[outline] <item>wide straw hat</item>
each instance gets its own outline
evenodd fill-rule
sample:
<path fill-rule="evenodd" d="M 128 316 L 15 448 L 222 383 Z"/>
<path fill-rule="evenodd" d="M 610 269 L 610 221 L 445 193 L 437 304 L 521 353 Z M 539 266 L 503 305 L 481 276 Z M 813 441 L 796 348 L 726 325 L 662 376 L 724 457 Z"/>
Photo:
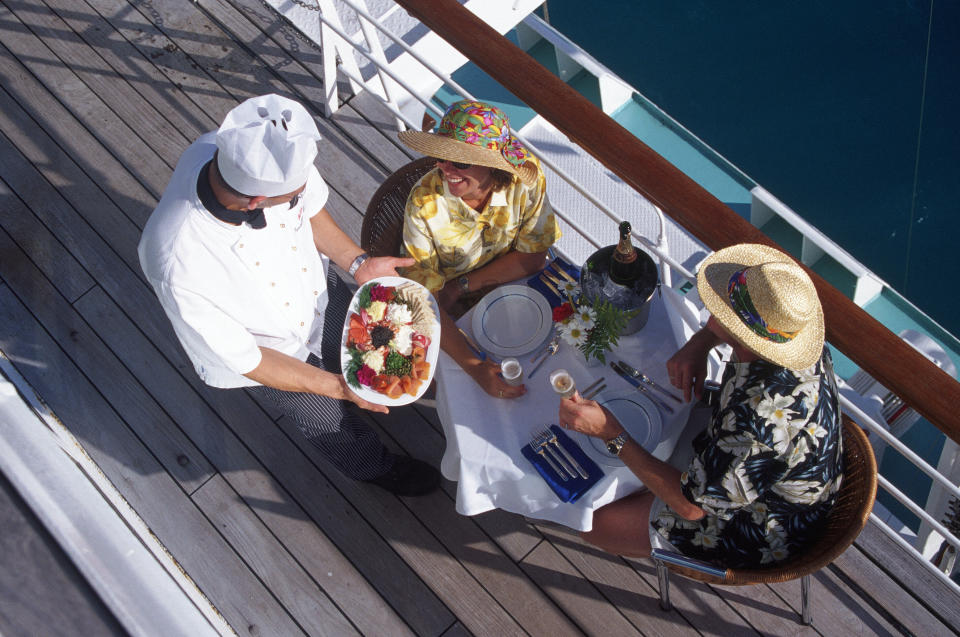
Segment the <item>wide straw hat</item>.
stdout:
<path fill-rule="evenodd" d="M 291 193 L 305 184 L 317 152 L 317 145 L 320 135 L 314 120 L 302 105 L 295 101 L 273 94 L 269 94 L 248 99 L 230 111 L 225 118 L 216 135 L 218 168 L 225 182 L 235 190 L 246 195 L 272 197 Z"/>
<path fill-rule="evenodd" d="M 703 262 L 697 276 L 698 291 L 706 307 L 720 324 L 743 346 L 760 357 L 792 370 L 807 369 L 820 358 L 824 342 L 824 321 L 822 308 L 813 283 L 805 271 L 790 256 L 762 244 L 740 244 L 716 251 Z"/>
<path fill-rule="evenodd" d="M 515 174 L 528 186 L 536 183 L 538 171 L 530 153 L 511 133 L 507 116 L 497 107 L 481 102 L 465 100 L 451 105 L 444 114 L 435 133 L 410 130 L 400 132 L 398 136 L 401 142 L 410 148 L 428 156 L 452 162 L 465 163 L 499 169 Z"/>

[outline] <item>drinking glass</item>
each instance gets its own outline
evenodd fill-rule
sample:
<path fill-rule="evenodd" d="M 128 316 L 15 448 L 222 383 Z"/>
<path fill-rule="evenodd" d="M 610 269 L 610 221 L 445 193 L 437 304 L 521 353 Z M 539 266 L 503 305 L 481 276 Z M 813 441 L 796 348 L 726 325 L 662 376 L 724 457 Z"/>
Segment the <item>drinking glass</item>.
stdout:
<path fill-rule="evenodd" d="M 557 369 L 550 374 L 549 379 L 551 387 L 562 398 L 569 398 L 573 396 L 576 391 L 576 385 L 571 375 L 564 369 Z"/>

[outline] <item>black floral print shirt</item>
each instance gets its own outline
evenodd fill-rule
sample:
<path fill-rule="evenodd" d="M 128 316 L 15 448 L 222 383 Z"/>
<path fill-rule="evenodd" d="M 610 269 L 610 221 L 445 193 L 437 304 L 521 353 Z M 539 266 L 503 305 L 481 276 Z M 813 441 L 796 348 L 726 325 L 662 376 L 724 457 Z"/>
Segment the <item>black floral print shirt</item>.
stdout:
<path fill-rule="evenodd" d="M 830 354 L 826 347 L 820 361 L 804 371 L 792 371 L 760 359 L 747 363 L 728 363 L 724 371 L 721 397 L 708 427 L 694 441 L 694 458 L 681 479 L 683 494 L 707 513 L 701 520 L 687 521 L 666 506 L 652 522 L 656 530 L 682 553 L 727 567 L 748 568 L 781 562 L 813 541 L 835 500 L 842 477 L 842 442 L 836 383 Z"/>

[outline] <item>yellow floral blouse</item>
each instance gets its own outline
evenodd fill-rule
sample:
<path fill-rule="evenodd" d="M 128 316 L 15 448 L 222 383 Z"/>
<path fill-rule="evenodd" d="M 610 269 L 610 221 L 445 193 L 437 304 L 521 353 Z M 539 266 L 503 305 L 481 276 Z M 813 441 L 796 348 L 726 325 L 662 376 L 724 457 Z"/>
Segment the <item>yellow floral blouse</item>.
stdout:
<path fill-rule="evenodd" d="M 516 177 L 506 189 L 493 193 L 483 211 L 476 211 L 448 192 L 439 170 L 435 169 L 426 174 L 413 188 L 406 204 L 403 237 L 404 252 L 418 262 L 403 271 L 403 275 L 422 284 L 434 293 L 449 280 L 481 267 L 513 249 L 526 253 L 544 252 L 560 238 L 560 229 L 546 196 L 546 187 L 544 173 L 537 162 L 538 175 L 537 184 L 527 187 Z"/>

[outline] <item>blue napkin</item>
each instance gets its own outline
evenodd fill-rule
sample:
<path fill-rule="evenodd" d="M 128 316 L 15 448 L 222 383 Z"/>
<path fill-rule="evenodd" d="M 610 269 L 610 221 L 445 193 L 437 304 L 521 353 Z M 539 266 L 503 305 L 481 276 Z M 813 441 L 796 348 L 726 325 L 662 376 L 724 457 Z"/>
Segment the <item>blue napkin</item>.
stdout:
<path fill-rule="evenodd" d="M 539 273 L 527 280 L 527 285 L 542 293 L 552 307 L 557 307 L 567 300 L 561 295 L 554 294 L 540 279 Z M 567 262 L 563 259 L 558 257 L 553 260 L 553 262 L 571 275 L 575 280 L 579 280 L 580 272 L 580 268 Z M 561 278 L 553 272 L 553 267 L 545 270 L 557 278 Z"/>
<path fill-rule="evenodd" d="M 585 454 L 578 444 L 569 438 L 564 430 L 555 425 L 551 425 L 550 430 L 557 436 L 559 444 L 578 462 L 589 476 L 585 479 L 576 474 L 575 478 L 568 477 L 565 482 L 560 478 L 541 455 L 537 454 L 529 443 L 521 448 L 522 455 L 528 459 L 548 485 L 563 502 L 574 502 L 587 491 L 603 477 L 603 472 L 597 464 Z M 550 456 L 552 460 L 556 463 L 556 459 Z"/>

